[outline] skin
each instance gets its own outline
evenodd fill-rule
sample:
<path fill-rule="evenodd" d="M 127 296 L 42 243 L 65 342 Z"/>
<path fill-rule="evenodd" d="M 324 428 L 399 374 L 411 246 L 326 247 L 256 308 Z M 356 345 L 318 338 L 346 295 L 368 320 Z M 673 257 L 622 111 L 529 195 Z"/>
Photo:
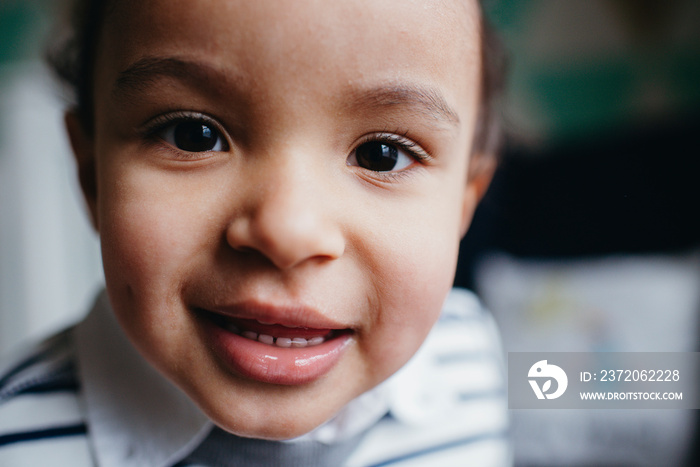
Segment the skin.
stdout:
<path fill-rule="evenodd" d="M 453 280 L 459 241 L 489 180 L 489 171 L 467 178 L 479 91 L 478 15 L 476 3 L 451 1 L 401 2 L 382 0 L 249 2 L 233 0 L 152 0 L 118 3 L 106 18 L 99 44 L 95 72 L 95 134 L 87 135 L 70 113 L 67 122 L 92 218 L 101 238 L 107 288 L 115 313 L 129 338 L 147 360 L 184 391 L 219 426 L 241 436 L 284 440 L 306 433 L 327 420 L 351 400 L 392 375 L 415 353 L 437 318 Z M 277 307 L 306 307 L 352 334 L 338 361 L 326 375 L 304 384 L 280 385 L 249 378 L 225 365 L 212 350 L 196 311 L 248 300 Z M 153 130 L 154 118 L 182 111 L 206 115 L 225 141 L 222 151 L 187 153 L 175 148 L 164 129 Z M 377 172 L 354 164 L 353 152 L 365 139 L 382 133 L 405 139 L 430 157 L 393 172 Z M 440 96 L 451 115 L 405 93 L 377 96 L 375 90 L 420 89 Z M 209 73 L 173 71 L 174 63 L 191 62 Z M 134 66 L 166 62 L 165 67 Z"/>

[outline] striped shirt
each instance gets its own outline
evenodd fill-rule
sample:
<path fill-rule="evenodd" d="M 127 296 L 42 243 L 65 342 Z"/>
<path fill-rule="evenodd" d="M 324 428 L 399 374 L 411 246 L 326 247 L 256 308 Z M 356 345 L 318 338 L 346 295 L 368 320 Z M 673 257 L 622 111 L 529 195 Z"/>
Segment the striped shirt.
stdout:
<path fill-rule="evenodd" d="M 423 346 L 404 368 L 374 389 L 352 401 L 330 421 L 310 433 L 294 440 L 277 442 L 239 438 L 215 427 L 188 397 L 146 363 L 133 348 L 113 318 L 105 293 L 101 295 L 89 316 L 82 323 L 55 336 L 0 367 L 0 466 L 16 467 L 42 465 L 119 467 L 142 466 L 175 466 L 282 465 L 366 467 L 375 466 L 506 466 L 512 463 L 508 440 L 503 363 L 498 336 L 493 320 L 471 293 L 455 288 L 447 298 L 441 317 Z"/>

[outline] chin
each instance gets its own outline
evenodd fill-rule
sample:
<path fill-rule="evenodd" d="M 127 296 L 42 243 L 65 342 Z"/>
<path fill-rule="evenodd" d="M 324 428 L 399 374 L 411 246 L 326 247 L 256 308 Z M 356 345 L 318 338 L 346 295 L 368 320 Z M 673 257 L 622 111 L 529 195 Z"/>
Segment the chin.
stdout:
<path fill-rule="evenodd" d="M 229 381 L 219 382 L 228 388 L 221 388 L 216 382 L 204 390 L 208 393 L 203 394 L 195 389 L 194 393 L 189 393 L 190 398 L 194 401 L 213 423 L 225 431 L 240 437 L 279 441 L 296 438 L 312 431 L 333 417 L 345 404 L 344 399 L 339 397 L 323 400 L 323 388 L 313 384 L 300 387 L 262 384 L 248 381 L 244 382 L 239 380 L 235 386 L 228 385 Z"/>
<path fill-rule="evenodd" d="M 222 429 L 234 435 L 246 438 L 250 438 L 274 441 L 281 441 L 296 438 L 305 435 L 324 423 L 327 420 L 304 420 L 303 423 L 284 421 L 278 419 L 270 418 L 263 419 L 259 418 L 252 423 L 243 423 L 239 420 L 232 422 L 225 418 L 216 418 L 210 416 L 213 422 Z"/>

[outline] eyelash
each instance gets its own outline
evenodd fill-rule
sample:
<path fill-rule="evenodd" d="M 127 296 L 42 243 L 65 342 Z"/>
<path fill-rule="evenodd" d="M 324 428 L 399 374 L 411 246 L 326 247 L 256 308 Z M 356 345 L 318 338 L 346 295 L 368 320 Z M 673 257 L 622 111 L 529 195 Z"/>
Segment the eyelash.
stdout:
<path fill-rule="evenodd" d="M 371 142 L 377 142 L 395 145 L 409 156 L 413 158 L 420 164 L 426 165 L 432 161 L 433 157 L 411 138 L 408 131 L 400 131 L 398 129 L 392 132 L 384 131 L 362 137 L 356 144 L 353 150 L 364 144 Z M 409 167 L 402 170 L 390 172 L 382 172 L 370 171 L 373 177 L 379 178 L 388 181 L 394 181 L 411 175 L 413 171 Z"/>
<path fill-rule="evenodd" d="M 410 138 L 408 136 L 408 132 L 403 132 L 397 131 L 391 132 L 381 132 L 364 137 L 358 142 L 357 146 L 370 142 L 378 141 L 377 142 L 392 144 L 407 152 L 411 156 L 415 158 L 419 162 L 429 162 L 432 158 L 424 149 Z"/>
<path fill-rule="evenodd" d="M 229 151 L 230 144 L 224 131 L 216 120 L 202 113 L 189 111 L 176 111 L 156 116 L 147 123 L 143 131 L 144 136 L 148 139 L 163 143 L 161 133 L 170 127 L 182 122 L 193 121 L 200 122 L 215 129 L 224 145 L 224 151 Z M 421 164 L 427 164 L 434 158 L 412 139 L 408 135 L 408 131 L 397 130 L 392 132 L 384 131 L 364 136 L 356 143 L 355 148 L 370 142 L 379 142 L 394 145 Z M 389 181 L 408 176 L 413 172 L 409 168 L 391 172 L 381 172 L 371 171 L 373 176 Z M 169 150 L 176 152 L 179 158 L 184 159 L 192 158 L 193 159 L 200 158 L 202 153 L 191 153 L 181 150 L 166 143 Z"/>
<path fill-rule="evenodd" d="M 216 120 L 202 113 L 190 111 L 176 111 L 158 115 L 152 119 L 147 123 L 142 131 L 144 137 L 150 141 L 164 142 L 160 134 L 171 126 L 184 122 L 199 122 L 212 128 L 217 132 L 224 146 L 223 151 L 229 151 L 230 145 L 225 132 Z M 191 153 L 179 149 L 169 144 L 165 143 L 169 149 L 177 153 L 179 158 L 185 159 L 190 158 L 195 159 L 201 157 L 201 153 Z M 193 156 L 186 156 L 189 154 Z M 200 154 L 200 156 L 195 155 Z"/>

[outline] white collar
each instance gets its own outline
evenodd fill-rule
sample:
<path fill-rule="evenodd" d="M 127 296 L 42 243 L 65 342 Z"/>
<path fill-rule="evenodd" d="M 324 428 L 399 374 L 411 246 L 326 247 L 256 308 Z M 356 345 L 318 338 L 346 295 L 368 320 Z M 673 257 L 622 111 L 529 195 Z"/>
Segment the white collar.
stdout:
<path fill-rule="evenodd" d="M 99 467 L 170 466 L 185 458 L 206 438 L 214 425 L 185 394 L 145 361 L 129 341 L 112 313 L 107 295 L 104 291 L 98 298 L 90 314 L 75 330 L 76 352 L 88 427 L 88 435 Z M 329 444 L 355 435 L 367 429 L 389 411 L 389 383 L 385 383 L 353 400 L 332 419 L 312 432 L 287 442 L 316 441 Z"/>
<path fill-rule="evenodd" d="M 85 408 L 90 440 L 99 467 L 161 466 L 172 465 L 191 452 L 206 436 L 211 428 L 211 422 L 189 399 L 185 394 L 169 382 L 144 360 L 127 339 L 111 310 L 106 293 L 102 292 L 98 298 L 92 311 L 85 320 L 76 327 L 75 334 L 78 369 Z"/>

